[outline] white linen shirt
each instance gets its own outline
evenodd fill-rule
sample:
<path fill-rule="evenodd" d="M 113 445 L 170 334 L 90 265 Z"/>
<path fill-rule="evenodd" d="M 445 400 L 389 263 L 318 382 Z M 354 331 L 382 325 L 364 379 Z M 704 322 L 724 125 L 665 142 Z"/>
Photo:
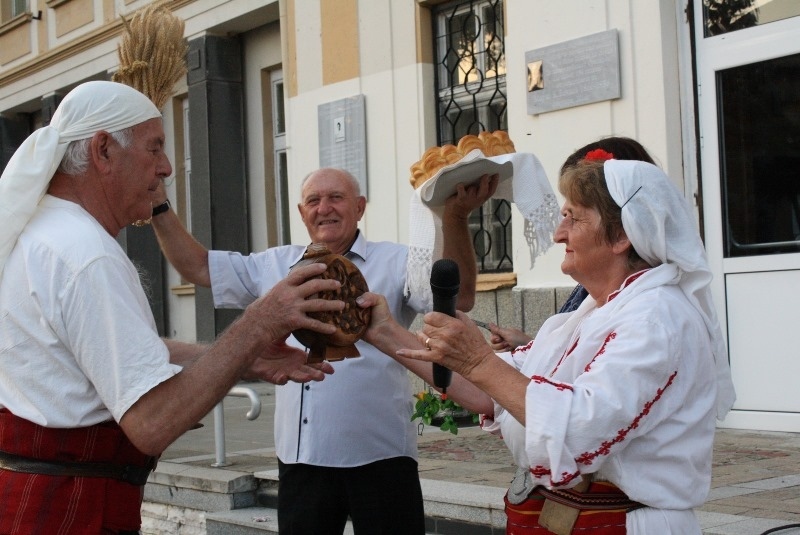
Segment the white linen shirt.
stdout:
<path fill-rule="evenodd" d="M 525 428 L 496 403 L 494 421 L 487 420 L 483 429 L 501 433 L 519 466 L 529 467 L 535 483 L 555 488 L 569 488 L 581 480 L 580 475 L 597 472 L 599 478 L 613 482 L 631 498 L 649 506 L 627 514 L 628 532 L 633 535 L 659 533 L 701 533 L 691 508 L 703 505 L 710 487 L 712 451 L 715 427 L 716 373 L 709 337 L 703 320 L 676 285 L 680 272 L 674 265 L 662 265 L 630 279 L 605 305 L 597 309 L 595 299 L 587 298 L 575 312 L 556 315 L 545 322 L 530 346 L 500 355 L 531 379 L 526 395 L 526 423 Z"/>
<path fill-rule="evenodd" d="M 0 284 L 0 404 L 17 416 L 46 427 L 63 428 L 84 427 L 113 419 L 118 422 L 129 408 L 144 394 L 179 371 L 180 367 L 170 364 L 167 347 L 160 338 L 136 269 L 118 244 L 89 213 L 75 203 L 47 195 L 20 236 L 7 262 Z"/>
<path fill-rule="evenodd" d="M 393 359 L 362 340 L 355 344 L 361 356 L 332 363 L 335 373 L 318 382 L 277 386 L 274 430 L 277 457 L 286 464 L 300 463 L 331 467 L 354 467 L 385 459 L 403 456 L 417 459 L 416 425 L 411 421 L 413 398 L 406 369 Z M 301 258 L 305 250 L 304 246 L 288 245 L 245 256 L 235 252 L 209 251 L 209 265 L 214 303 L 217 308 L 244 308 L 277 284 Z M 406 273 L 407 247 L 392 242 L 368 242 L 360 232 L 346 257 L 361 270 L 371 291 L 385 295 L 393 317 L 407 328 L 422 309 L 424 296 L 406 296 Z M 287 342 L 296 347 L 304 347 L 291 335 Z"/>

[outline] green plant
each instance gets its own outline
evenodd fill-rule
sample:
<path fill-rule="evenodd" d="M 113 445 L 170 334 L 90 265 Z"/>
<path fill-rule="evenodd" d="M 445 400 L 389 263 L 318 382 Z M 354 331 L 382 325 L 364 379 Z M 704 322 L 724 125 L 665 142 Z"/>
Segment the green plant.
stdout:
<path fill-rule="evenodd" d="M 456 413 L 462 412 L 471 415 L 473 423 L 478 423 L 479 419 L 478 415 L 467 411 L 457 403 L 450 399 L 443 399 L 439 396 L 429 391 L 423 391 L 413 396 L 417 399 L 415 407 L 415 412 L 412 414 L 411 421 L 420 418 L 425 425 L 431 425 L 434 419 L 441 418 L 442 420 L 440 427 L 441 431 L 448 431 L 454 434 L 458 434 L 458 424 L 454 417 Z"/>

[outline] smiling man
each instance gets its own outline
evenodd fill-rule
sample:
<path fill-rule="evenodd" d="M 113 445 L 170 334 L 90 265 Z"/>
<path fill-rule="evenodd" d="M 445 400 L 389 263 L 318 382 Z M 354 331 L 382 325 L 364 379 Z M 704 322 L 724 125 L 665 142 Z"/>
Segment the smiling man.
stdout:
<path fill-rule="evenodd" d="M 308 176 L 302 184 L 301 201 L 298 205 L 299 212 L 313 243 L 325 243 L 332 252 L 338 254 L 346 254 L 354 240 L 358 222 L 364 214 L 366 206 L 366 199 L 358 194 L 358 189 L 349 176 L 334 169 L 322 169 Z"/>
<path fill-rule="evenodd" d="M 411 420 L 412 398 L 408 375 L 402 366 L 362 340 L 356 343 L 361 356 L 334 363 L 337 373 L 321 383 L 276 386 L 275 440 L 280 473 L 278 515 L 281 534 L 342 534 L 349 515 L 357 532 L 411 535 L 424 533 L 424 514 L 417 465 L 416 429 Z M 360 194 L 358 180 L 342 169 L 324 168 L 310 173 L 303 182 L 298 209 L 312 242 L 323 243 L 333 252 L 344 255 L 360 269 L 372 291 L 386 295 L 393 316 L 407 328 L 420 311 L 427 297 L 413 294 L 406 288 L 408 247 L 392 242 L 368 242 L 357 226 L 366 210 L 366 198 Z M 168 211 L 153 218 L 153 225 L 167 258 L 188 281 L 211 287 L 216 308 L 242 308 L 268 291 L 300 260 L 306 247 L 297 245 L 277 247 L 245 256 L 234 252 L 208 251 L 185 231 L 174 211 Z M 457 260 L 462 274 L 458 308 L 465 310 L 473 308 L 476 266 L 467 226 L 468 215 L 494 193 L 498 178 L 485 176 L 478 184 L 468 188 L 459 185 L 458 193 L 449 199 L 445 207 L 443 256 Z M 301 347 L 292 336 L 287 343 Z"/>
<path fill-rule="evenodd" d="M 330 333 L 335 329 L 308 317 L 305 312 L 341 310 L 343 302 L 307 298 L 320 291 L 336 289 L 339 283 L 314 279 L 325 268 L 321 263 L 303 267 L 275 284 L 269 294 L 255 302 L 213 345 L 201 346 L 160 339 L 136 269 L 115 239 L 122 228 L 137 220 L 152 217 L 152 201 L 162 179 L 172 172 L 166 153 L 160 112 L 147 97 L 126 85 L 95 80 L 78 86 L 66 96 L 48 125 L 32 133 L 17 150 L 0 178 L 0 534 L 138 534 L 143 487 L 161 452 L 215 406 L 257 358 L 265 377 L 292 375 L 296 379 L 322 379 L 322 372 L 305 366 L 305 353 L 282 343 L 288 333 L 300 327 Z"/>

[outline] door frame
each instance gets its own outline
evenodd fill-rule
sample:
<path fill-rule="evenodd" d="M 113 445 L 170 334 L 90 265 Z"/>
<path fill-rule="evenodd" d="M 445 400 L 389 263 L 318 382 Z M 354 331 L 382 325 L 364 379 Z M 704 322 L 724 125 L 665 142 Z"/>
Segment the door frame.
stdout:
<path fill-rule="evenodd" d="M 699 137 L 700 164 L 704 236 L 710 266 L 713 274 L 712 291 L 721 327 L 727 342 L 730 338 L 728 331 L 729 315 L 744 312 L 728 309 L 726 277 L 732 274 L 800 270 L 800 252 L 775 255 L 732 258 L 724 258 L 723 216 L 720 177 L 720 165 L 716 73 L 721 70 L 800 53 L 800 17 L 777 21 L 712 37 L 703 37 L 703 23 L 702 0 L 694 0 L 694 20 L 697 97 L 697 114 Z M 725 427 L 782 431 L 795 431 L 800 428 L 800 413 L 744 409 L 733 410 L 721 425 Z M 792 318 L 787 318 L 787 328 L 792 329 Z M 752 355 L 754 359 L 764 358 L 763 355 Z"/>

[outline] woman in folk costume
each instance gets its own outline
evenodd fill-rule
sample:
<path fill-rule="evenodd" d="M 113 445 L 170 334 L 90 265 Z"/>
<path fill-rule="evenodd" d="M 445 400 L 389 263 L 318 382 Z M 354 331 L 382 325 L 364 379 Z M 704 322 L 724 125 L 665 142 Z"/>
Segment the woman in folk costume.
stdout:
<path fill-rule="evenodd" d="M 702 532 L 692 509 L 703 504 L 710 487 L 715 418 L 722 419 L 735 401 L 724 344 L 709 291 L 711 275 L 689 205 L 663 172 L 647 162 L 610 160 L 581 162 L 563 172 L 558 185 L 566 200 L 554 240 L 567 246 L 562 268 L 591 294 L 576 311 L 550 317 L 530 344 L 508 353 L 495 354 L 475 325 L 462 313 L 456 319 L 437 312 L 427 314 L 421 333 L 402 332 L 382 311 L 380 298 L 369 295 L 363 305 L 376 304 L 367 339 L 423 376 L 430 375 L 425 360 L 441 364 L 456 372 L 447 395 L 471 410 L 485 414 L 482 428 L 502 435 L 520 469 L 506 496 L 507 533 L 688 534 Z"/>

